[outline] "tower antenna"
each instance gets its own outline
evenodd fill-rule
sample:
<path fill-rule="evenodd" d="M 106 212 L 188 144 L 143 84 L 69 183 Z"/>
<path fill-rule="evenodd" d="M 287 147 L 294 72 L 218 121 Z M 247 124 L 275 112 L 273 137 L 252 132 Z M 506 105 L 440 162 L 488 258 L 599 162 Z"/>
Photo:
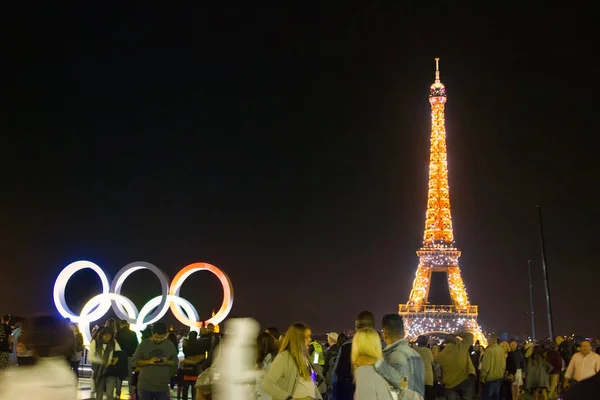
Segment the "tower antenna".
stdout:
<path fill-rule="evenodd" d="M 440 81 L 439 66 L 439 62 L 440 58 L 435 58 L 436 65 L 435 78 L 436 83 L 439 83 Z"/>

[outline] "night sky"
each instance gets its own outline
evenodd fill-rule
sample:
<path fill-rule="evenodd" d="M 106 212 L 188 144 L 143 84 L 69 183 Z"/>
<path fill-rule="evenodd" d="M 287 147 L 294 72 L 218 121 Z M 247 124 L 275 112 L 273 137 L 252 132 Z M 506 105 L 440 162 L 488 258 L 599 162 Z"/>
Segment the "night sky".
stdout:
<path fill-rule="evenodd" d="M 452 210 L 456 244 L 463 252 L 460 264 L 471 302 L 480 306 L 480 321 L 486 331 L 530 332 L 527 260 L 532 259 L 538 336 L 547 334 L 536 203 L 543 208 L 549 272 L 557 333 L 600 335 L 599 319 L 598 198 L 596 63 L 597 34 L 592 9 L 473 6 L 458 7 L 445 0 L 427 8 L 409 0 L 359 6 L 349 3 L 299 2 L 265 9 L 254 3 L 238 6 L 190 9 L 85 2 L 61 9 L 50 3 L 3 15 L 7 26 L 1 138 L 0 253 L 1 274 L 0 311 L 24 316 L 54 310 L 51 298 L 53 281 L 64 266 L 80 258 L 96 262 L 112 275 L 129 262 L 143 260 L 156 264 L 173 277 L 183 266 L 196 261 L 212 262 L 229 274 L 236 292 L 232 316 L 254 316 L 264 326 L 276 325 L 283 331 L 292 320 L 304 320 L 320 332 L 352 328 L 354 315 L 367 308 L 379 319 L 407 301 L 418 260 L 415 253 L 422 240 L 426 200 L 430 124 L 429 87 L 434 77 L 434 57 L 440 57 L 441 76 L 449 95 L 446 109 Z M 206 317 L 222 300 L 216 277 L 200 272 L 189 279 L 181 292 Z M 93 273 L 80 272 L 68 287 L 67 297 L 75 310 L 100 289 Z M 149 272 L 136 272 L 123 289 L 138 304 L 159 293 L 159 284 Z M 444 285 L 435 285 L 432 295 L 444 295 Z"/>

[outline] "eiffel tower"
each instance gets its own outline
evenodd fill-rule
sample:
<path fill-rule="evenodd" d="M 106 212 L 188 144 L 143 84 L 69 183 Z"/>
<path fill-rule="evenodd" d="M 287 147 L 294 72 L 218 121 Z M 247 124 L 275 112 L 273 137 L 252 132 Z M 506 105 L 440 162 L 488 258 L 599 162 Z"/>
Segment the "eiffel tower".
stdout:
<path fill-rule="evenodd" d="M 399 314 L 403 316 L 407 340 L 411 340 L 422 334 L 439 333 L 451 333 L 461 329 L 471 332 L 484 345 L 486 341 L 477 321 L 478 306 L 470 304 L 457 262 L 462 252 L 455 247 L 451 216 L 448 176 L 445 123 L 444 111 L 447 98 L 445 86 L 440 82 L 439 58 L 436 58 L 435 80 L 430 89 L 429 100 L 432 111 L 431 140 L 428 196 L 423 245 L 417 252 L 419 263 L 408 303 L 399 305 Z M 435 305 L 428 302 L 432 273 L 446 273 L 452 305 Z"/>

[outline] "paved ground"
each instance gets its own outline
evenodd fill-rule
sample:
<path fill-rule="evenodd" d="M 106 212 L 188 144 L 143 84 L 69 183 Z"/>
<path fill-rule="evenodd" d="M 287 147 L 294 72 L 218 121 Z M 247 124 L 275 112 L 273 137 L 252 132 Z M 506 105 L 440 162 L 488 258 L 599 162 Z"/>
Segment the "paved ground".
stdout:
<path fill-rule="evenodd" d="M 85 400 L 92 399 L 91 395 L 90 384 L 90 378 L 80 378 L 79 383 L 78 400 Z M 122 388 L 122 391 L 120 399 L 129 399 L 129 396 L 127 384 L 125 383 Z M 176 399 L 177 397 L 177 389 L 171 391 L 171 398 Z M 191 394 L 187 397 L 191 399 Z M 103 397 L 106 399 L 106 396 Z"/>

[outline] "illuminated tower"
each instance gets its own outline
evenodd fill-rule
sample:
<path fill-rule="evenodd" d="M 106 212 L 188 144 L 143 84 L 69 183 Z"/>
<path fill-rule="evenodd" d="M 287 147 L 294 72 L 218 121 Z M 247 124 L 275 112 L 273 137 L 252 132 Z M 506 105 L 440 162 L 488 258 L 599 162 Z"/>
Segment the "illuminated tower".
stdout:
<path fill-rule="evenodd" d="M 408 303 L 400 305 L 399 312 L 404 318 L 407 338 L 412 339 L 421 334 L 434 332 L 447 333 L 462 329 L 473 332 L 477 340 L 486 343 L 477 321 L 478 307 L 470 304 L 457 262 L 462 252 L 455 247 L 451 215 L 448 175 L 445 123 L 444 111 L 447 98 L 445 86 L 440 82 L 439 58 L 436 58 L 435 82 L 431 85 L 429 97 L 432 113 L 428 197 L 423 241 L 423 245 L 417 252 L 419 263 Z M 447 274 L 448 282 L 452 305 L 430 305 L 428 299 L 432 273 L 441 272 Z"/>

